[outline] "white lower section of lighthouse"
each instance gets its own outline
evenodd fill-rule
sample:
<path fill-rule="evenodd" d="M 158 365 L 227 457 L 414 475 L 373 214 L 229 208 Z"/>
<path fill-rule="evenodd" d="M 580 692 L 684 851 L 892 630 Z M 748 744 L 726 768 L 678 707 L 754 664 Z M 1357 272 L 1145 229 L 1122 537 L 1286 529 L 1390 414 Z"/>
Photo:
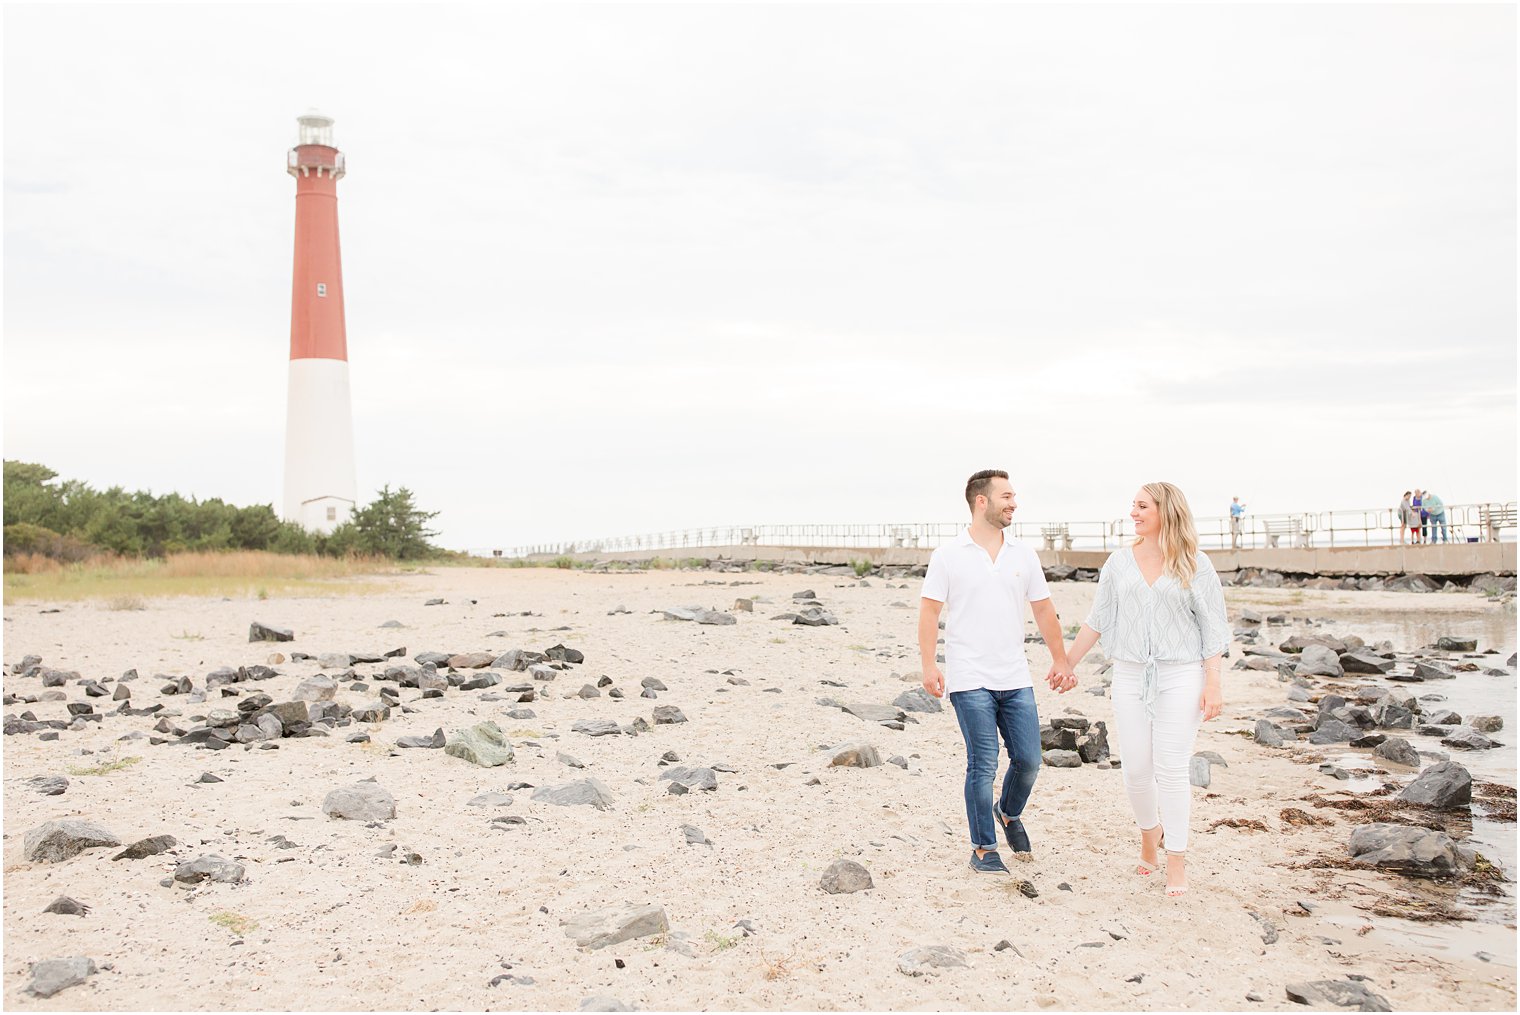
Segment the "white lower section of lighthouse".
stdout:
<path fill-rule="evenodd" d="M 349 519 L 355 507 L 356 489 L 353 431 L 348 363 L 344 360 L 307 358 L 290 360 L 287 417 L 283 517 L 311 531 L 327 533 Z"/>

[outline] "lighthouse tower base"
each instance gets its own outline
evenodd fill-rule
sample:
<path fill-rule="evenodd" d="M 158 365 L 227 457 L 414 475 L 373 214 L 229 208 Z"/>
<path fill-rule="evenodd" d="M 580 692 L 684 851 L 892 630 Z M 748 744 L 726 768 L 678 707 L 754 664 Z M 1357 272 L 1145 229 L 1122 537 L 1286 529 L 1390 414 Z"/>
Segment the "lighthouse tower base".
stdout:
<path fill-rule="evenodd" d="M 286 437 L 283 517 L 310 531 L 328 533 L 351 517 L 356 505 L 356 487 L 353 433 L 348 363 L 344 360 L 304 358 L 290 360 Z"/>

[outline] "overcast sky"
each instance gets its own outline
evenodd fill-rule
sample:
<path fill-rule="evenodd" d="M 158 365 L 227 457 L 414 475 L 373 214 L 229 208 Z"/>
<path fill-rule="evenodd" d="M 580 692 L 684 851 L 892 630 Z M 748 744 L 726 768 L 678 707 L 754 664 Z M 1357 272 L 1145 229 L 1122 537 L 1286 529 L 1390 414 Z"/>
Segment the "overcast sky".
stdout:
<path fill-rule="evenodd" d="M 1140 482 L 1159 477 L 1181 484 L 1199 515 L 1220 515 L 1236 493 L 1259 512 L 1391 506 L 1408 486 L 1434 488 L 1449 503 L 1516 498 L 1516 39 L 1513 6 L 381 7 L 7 6 L 4 15 L 4 453 L 91 483 L 280 504 L 295 183 L 283 171 L 298 115 L 313 106 L 333 116 L 349 175 L 338 185 L 361 502 L 383 483 L 412 487 L 451 548 L 479 548 L 701 525 L 959 520 L 965 476 L 987 466 L 1012 471 L 1024 520 L 1118 518 Z"/>

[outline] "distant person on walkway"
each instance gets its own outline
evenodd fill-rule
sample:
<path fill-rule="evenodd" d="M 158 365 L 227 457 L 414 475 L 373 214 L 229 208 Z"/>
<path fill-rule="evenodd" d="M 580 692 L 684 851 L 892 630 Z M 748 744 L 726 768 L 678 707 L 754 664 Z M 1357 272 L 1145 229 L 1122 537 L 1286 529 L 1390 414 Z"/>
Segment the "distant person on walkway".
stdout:
<path fill-rule="evenodd" d="M 964 490 L 972 520 L 957 540 L 933 551 L 923 584 L 918 631 L 923 687 L 937 698 L 948 693 L 968 754 L 963 794 L 973 847 L 969 866 L 979 873 L 1010 873 L 997 852 L 998 826 L 1016 857 L 1031 860 L 1033 847 L 1020 818 L 1043 760 L 1033 683 L 1023 645 L 1027 602 L 1053 661 L 1045 680 L 1063 694 L 1077 683 L 1066 658 L 1063 636 L 1037 554 L 1029 545 L 1006 536 L 1017 504 L 1006 472 L 986 469 L 971 476 Z M 996 802 L 992 790 L 999 762 L 999 735 L 1012 759 Z M 940 614 L 945 613 L 945 666 L 942 672 L 936 658 Z"/>
<path fill-rule="evenodd" d="M 1185 852 L 1188 844 L 1190 811 L 1190 765 L 1200 720 L 1211 720 L 1221 713 L 1220 665 L 1230 638 L 1221 583 L 1209 557 L 1198 549 L 1195 525 L 1183 493 L 1169 482 L 1145 484 L 1134 497 L 1131 514 L 1137 538 L 1131 547 L 1113 552 L 1102 568 L 1094 604 L 1066 659 L 1073 669 L 1100 638 L 1113 664 L 1112 704 L 1122 753 L 1122 776 L 1141 835 L 1139 875 L 1150 876 L 1158 866 L 1158 847 L 1167 850 L 1166 895 L 1176 897 L 1186 892 Z"/>
<path fill-rule="evenodd" d="M 1449 533 L 1444 503 L 1440 497 L 1431 492 L 1425 491 L 1422 501 L 1422 509 L 1426 514 L 1427 518 L 1429 541 L 1433 543 L 1437 541 L 1449 542 Z"/>
<path fill-rule="evenodd" d="M 1423 491 L 1417 488 L 1413 492 L 1411 503 L 1415 511 L 1415 523 L 1418 533 L 1417 543 L 1425 543 L 1427 539 L 1426 527 L 1428 520 L 1428 514 L 1423 505 Z"/>
<path fill-rule="evenodd" d="M 1419 543 L 1419 526 L 1418 509 L 1414 507 L 1412 491 L 1405 491 L 1400 505 L 1397 511 L 1397 520 L 1401 546 L 1407 542 L 1414 544 Z"/>
<path fill-rule="evenodd" d="M 1238 496 L 1232 498 L 1230 509 L 1230 522 L 1231 544 L 1232 550 L 1237 550 L 1241 548 L 1242 531 L 1246 505 L 1241 503 Z"/>

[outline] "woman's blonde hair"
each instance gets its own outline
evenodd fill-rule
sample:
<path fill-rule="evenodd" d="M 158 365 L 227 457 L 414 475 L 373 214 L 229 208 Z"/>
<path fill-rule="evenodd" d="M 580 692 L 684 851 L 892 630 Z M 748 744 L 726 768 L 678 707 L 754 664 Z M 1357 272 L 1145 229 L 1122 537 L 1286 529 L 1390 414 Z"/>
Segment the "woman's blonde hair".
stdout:
<path fill-rule="evenodd" d="M 1184 588 L 1188 588 L 1196 572 L 1196 556 L 1198 549 L 1198 541 L 1192 513 L 1182 491 L 1174 485 L 1166 482 L 1146 483 L 1141 489 L 1155 502 L 1161 524 L 1157 540 L 1163 556 L 1163 573 L 1171 576 Z M 1145 541 L 1141 536 L 1136 543 Z"/>

